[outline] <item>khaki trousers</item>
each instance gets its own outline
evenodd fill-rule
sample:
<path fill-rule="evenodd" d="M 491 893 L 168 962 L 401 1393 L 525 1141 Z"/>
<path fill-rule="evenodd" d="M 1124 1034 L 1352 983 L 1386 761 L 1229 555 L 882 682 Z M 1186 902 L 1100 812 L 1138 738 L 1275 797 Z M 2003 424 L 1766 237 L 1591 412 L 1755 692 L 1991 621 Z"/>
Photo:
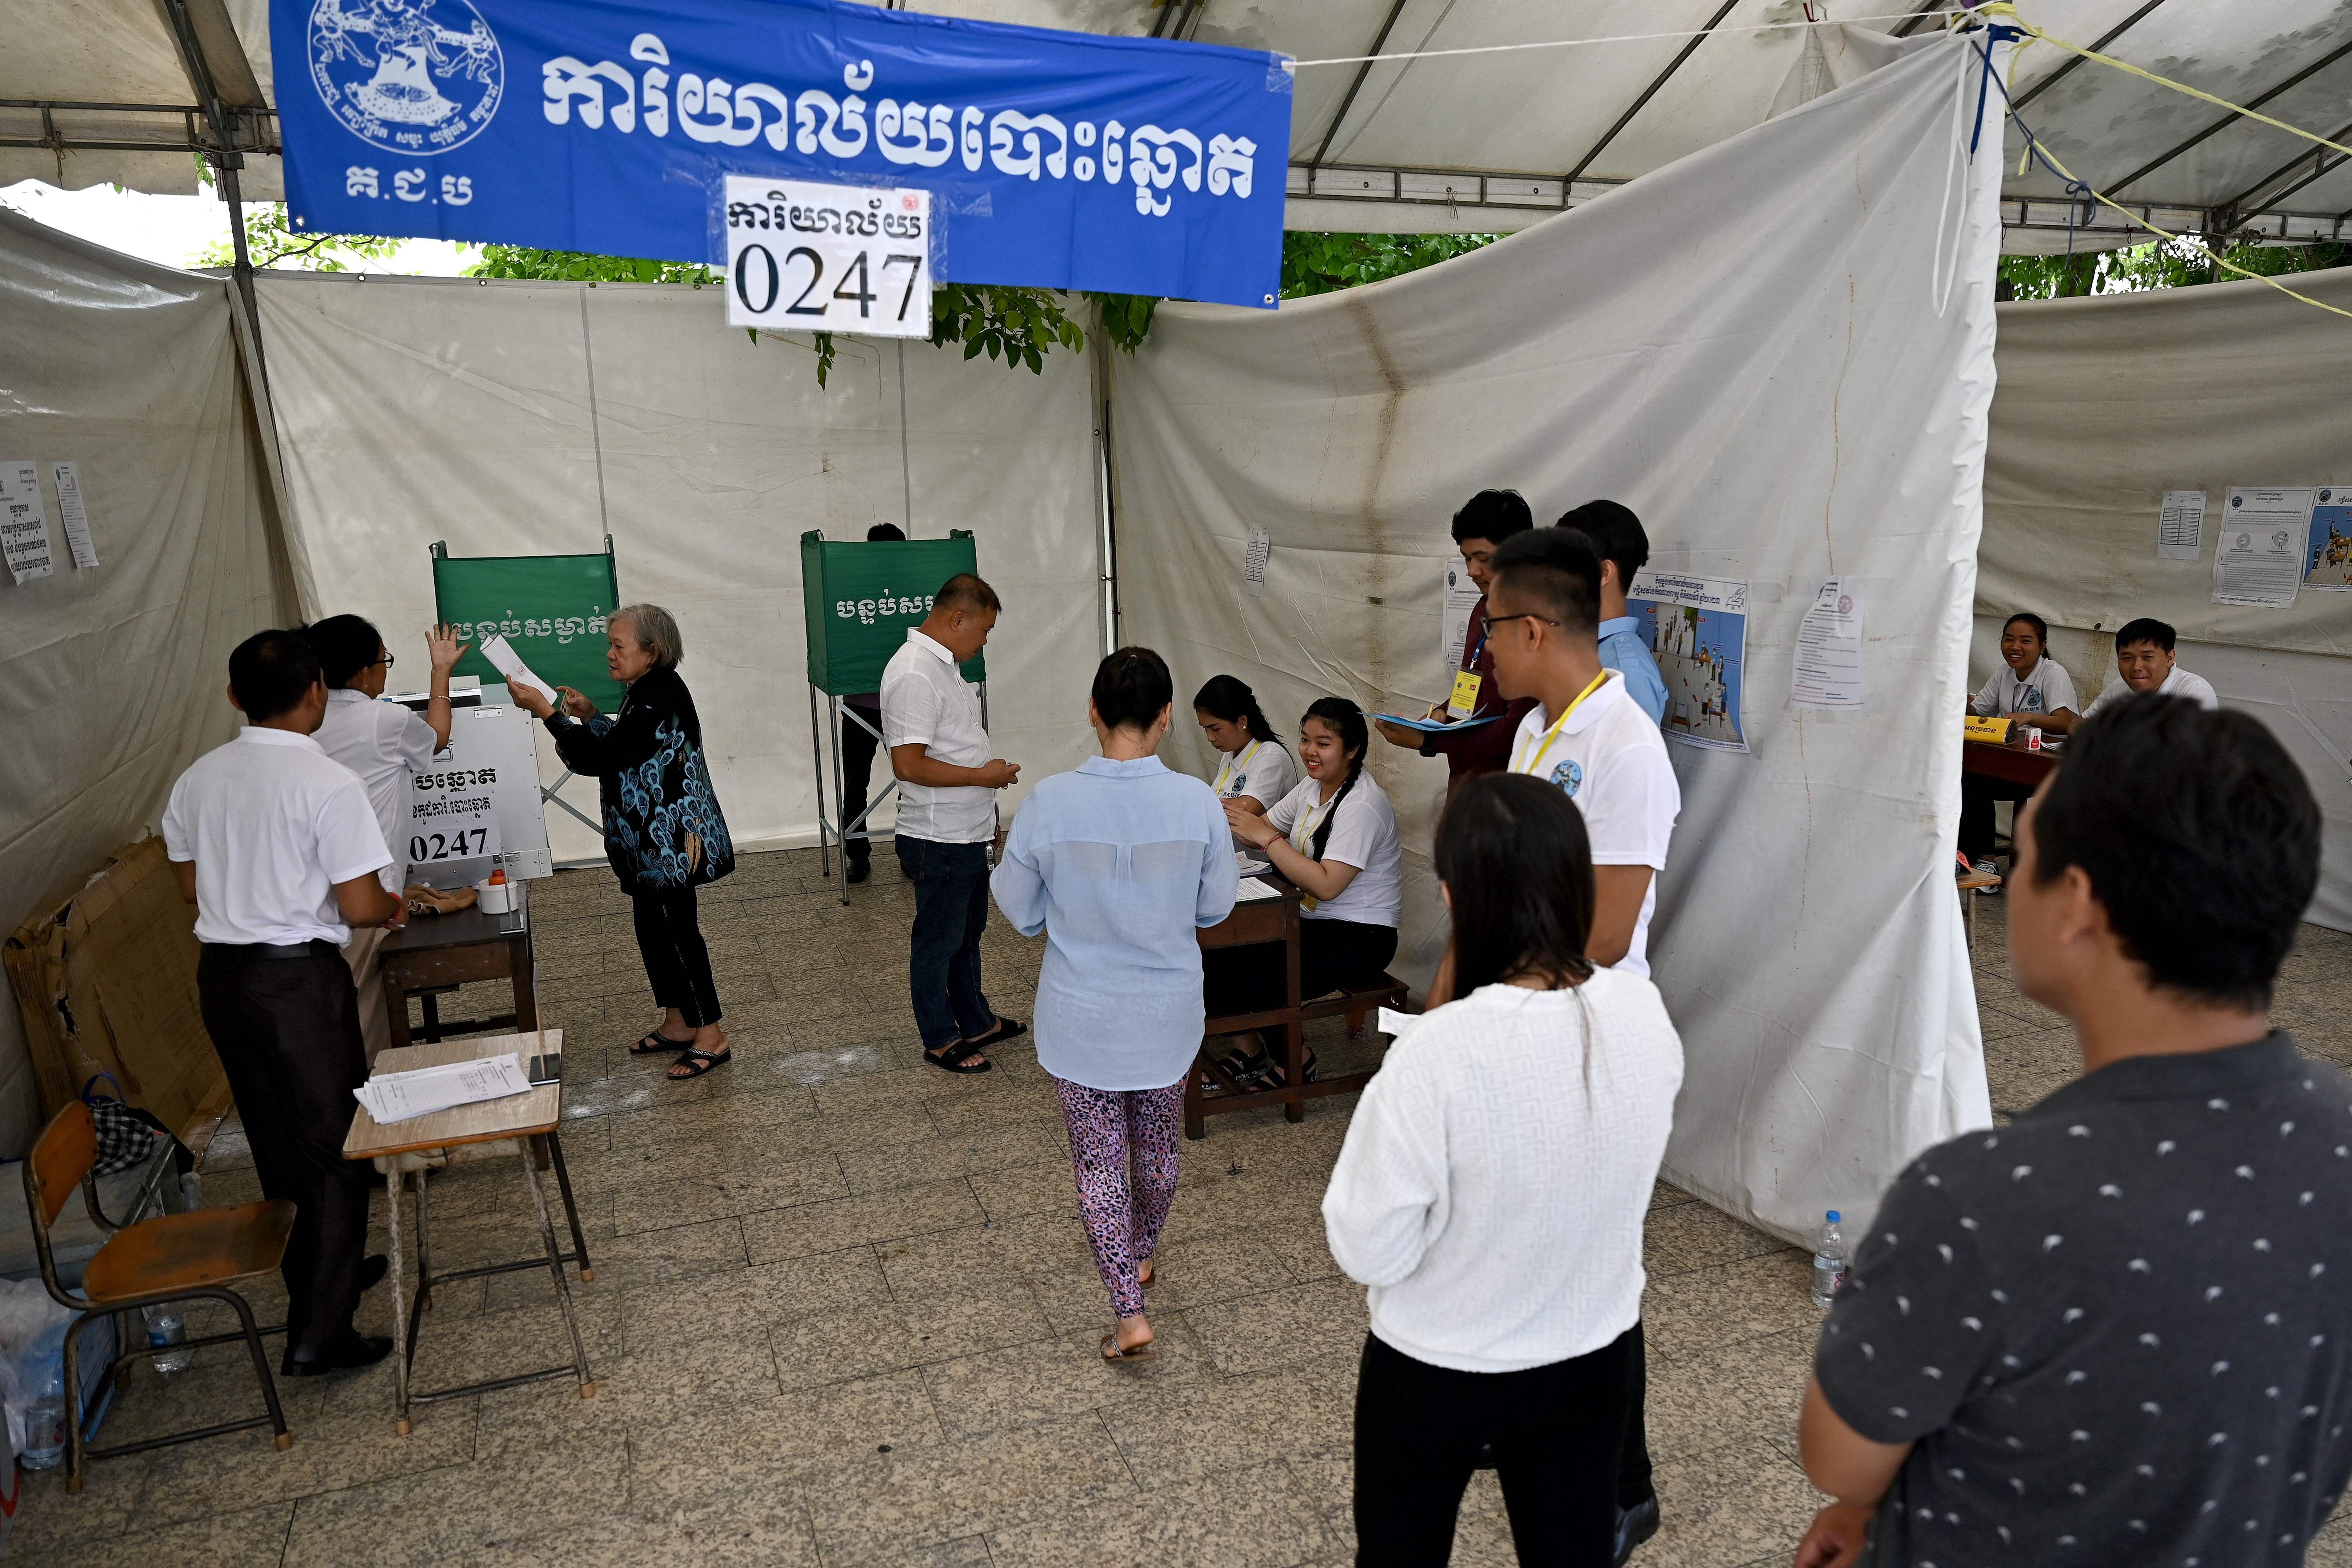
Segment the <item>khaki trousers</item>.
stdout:
<path fill-rule="evenodd" d="M 390 932 L 379 926 L 354 927 L 341 952 L 352 972 L 356 992 L 366 1060 L 371 1068 L 378 1055 L 390 1046 L 392 1039 L 388 1005 L 378 960 L 380 948 Z"/>

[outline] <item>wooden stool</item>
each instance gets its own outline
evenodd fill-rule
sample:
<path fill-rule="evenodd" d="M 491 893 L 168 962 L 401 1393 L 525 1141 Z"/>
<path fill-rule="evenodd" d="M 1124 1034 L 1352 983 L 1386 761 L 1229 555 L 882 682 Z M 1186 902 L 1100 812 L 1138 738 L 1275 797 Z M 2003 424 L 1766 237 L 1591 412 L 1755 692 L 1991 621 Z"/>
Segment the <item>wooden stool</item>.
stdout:
<path fill-rule="evenodd" d="M 101 1214 L 95 1194 L 96 1132 L 88 1107 L 78 1100 L 65 1106 L 46 1128 L 24 1164 L 24 1181 L 43 1284 L 53 1300 L 81 1313 L 68 1329 L 64 1342 L 68 1490 L 81 1491 L 85 1459 L 110 1458 L 268 1425 L 281 1450 L 292 1445 L 251 1308 L 228 1284 L 277 1271 L 296 1215 L 295 1205 L 279 1199 L 151 1218 L 125 1227 L 112 1226 Z M 240 1330 L 161 1346 L 120 1346 L 110 1372 L 124 1371 L 132 1357 L 180 1352 L 200 1346 L 242 1340 L 249 1350 L 267 1407 L 265 1415 L 102 1448 L 84 1448 L 78 1342 L 82 1330 L 108 1311 L 124 1314 L 143 1307 L 198 1298 L 226 1301 L 238 1316 Z M 79 1184 L 91 1221 L 113 1234 L 86 1266 L 81 1296 L 69 1295 L 58 1279 L 49 1233 L 69 1191 Z"/>
<path fill-rule="evenodd" d="M 1976 932 L 1976 897 L 1983 892 L 2002 887 L 2004 879 L 2000 874 L 1973 872 L 1955 878 L 1963 907 L 1967 946 L 1972 955 Z"/>

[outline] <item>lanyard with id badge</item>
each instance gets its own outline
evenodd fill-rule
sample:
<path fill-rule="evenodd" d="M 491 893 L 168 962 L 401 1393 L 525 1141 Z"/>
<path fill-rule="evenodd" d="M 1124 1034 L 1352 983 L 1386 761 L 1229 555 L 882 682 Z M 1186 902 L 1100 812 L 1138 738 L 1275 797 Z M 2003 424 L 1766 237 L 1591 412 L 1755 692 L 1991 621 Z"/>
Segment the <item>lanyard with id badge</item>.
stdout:
<path fill-rule="evenodd" d="M 1265 742 L 1255 740 L 1238 754 L 1228 756 L 1213 786 L 1219 799 L 1232 798 L 1234 793 L 1233 786 L 1235 778 L 1246 779 L 1248 764 Z"/>
<path fill-rule="evenodd" d="M 1448 717 L 1457 721 L 1474 716 L 1478 707 L 1484 679 L 1477 673 L 1476 667 L 1488 637 L 1483 632 L 1478 643 L 1472 651 L 1465 668 L 1456 673 L 1446 710 Z"/>
<path fill-rule="evenodd" d="M 1294 826 L 1289 839 L 1292 846 L 1302 857 L 1313 861 L 1315 858 L 1309 847 L 1317 829 L 1325 818 L 1336 808 L 1339 796 L 1336 793 L 1331 801 L 1324 805 L 1320 811 L 1302 816 Z M 1311 911 L 1318 907 L 1320 900 L 1301 889 L 1300 900 L 1302 910 Z"/>

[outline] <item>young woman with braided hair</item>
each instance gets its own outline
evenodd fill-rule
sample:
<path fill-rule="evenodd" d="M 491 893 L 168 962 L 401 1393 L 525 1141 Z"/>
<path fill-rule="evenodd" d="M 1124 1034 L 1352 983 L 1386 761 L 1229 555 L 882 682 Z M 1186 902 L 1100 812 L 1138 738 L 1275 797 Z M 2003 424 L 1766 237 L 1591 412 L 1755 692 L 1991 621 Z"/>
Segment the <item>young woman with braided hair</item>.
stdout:
<path fill-rule="evenodd" d="M 1316 700 L 1302 718 L 1298 757 L 1307 776 L 1261 816 L 1228 801 L 1224 811 L 1235 837 L 1261 851 L 1303 894 L 1299 960 L 1302 1000 L 1376 984 L 1395 954 L 1401 906 L 1402 851 L 1392 805 L 1376 780 L 1363 771 L 1370 729 L 1360 707 L 1343 697 Z M 1219 950 L 1206 973 L 1210 1014 L 1255 1011 L 1282 1005 L 1279 963 L 1269 965 L 1265 949 Z M 1239 1069 L 1282 1083 L 1282 1069 L 1261 1050 L 1243 1052 Z M 1315 1064 L 1311 1053 L 1305 1066 L 1311 1081 Z"/>

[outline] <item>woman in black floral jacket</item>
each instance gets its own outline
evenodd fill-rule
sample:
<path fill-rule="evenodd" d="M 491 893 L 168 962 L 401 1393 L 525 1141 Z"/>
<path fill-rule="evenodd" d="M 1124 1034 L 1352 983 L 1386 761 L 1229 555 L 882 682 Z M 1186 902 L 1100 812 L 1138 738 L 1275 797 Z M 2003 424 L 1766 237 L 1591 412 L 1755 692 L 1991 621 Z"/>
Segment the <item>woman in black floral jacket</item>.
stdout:
<path fill-rule="evenodd" d="M 517 702 L 545 721 L 565 764 L 576 773 L 599 778 L 608 860 L 634 903 L 635 932 L 656 1001 L 667 1010 L 663 1020 L 630 1049 L 634 1056 L 680 1053 L 667 1074 L 673 1080 L 696 1078 L 731 1058 L 705 942 L 698 930 L 697 888 L 729 874 L 734 865 L 733 847 L 709 781 L 696 705 L 676 668 L 683 655 L 682 639 L 671 614 L 657 605 L 635 605 L 618 609 L 607 621 L 607 669 L 628 691 L 616 715 L 601 715 L 588 698 L 562 687 L 562 711 L 520 683 L 509 688 Z"/>

